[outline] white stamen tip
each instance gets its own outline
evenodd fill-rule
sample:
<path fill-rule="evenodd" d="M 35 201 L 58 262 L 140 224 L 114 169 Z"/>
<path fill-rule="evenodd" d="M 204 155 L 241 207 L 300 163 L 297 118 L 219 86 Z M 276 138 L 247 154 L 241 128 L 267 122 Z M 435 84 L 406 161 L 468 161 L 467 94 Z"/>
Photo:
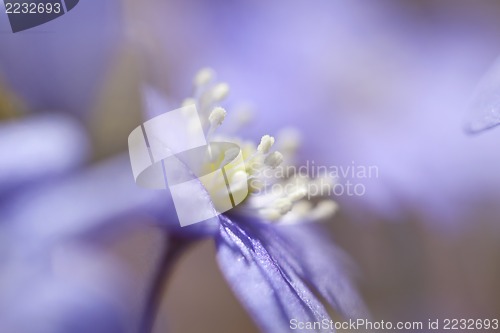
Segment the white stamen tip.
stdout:
<path fill-rule="evenodd" d="M 337 203 L 331 200 L 323 200 L 317 204 L 313 211 L 313 217 L 319 220 L 323 220 L 328 218 L 334 215 L 338 209 L 338 207 Z"/>
<path fill-rule="evenodd" d="M 295 202 L 303 198 L 307 195 L 307 189 L 304 187 L 298 187 L 290 193 L 288 194 L 287 198 L 293 202 Z"/>
<path fill-rule="evenodd" d="M 220 107 L 215 107 L 209 116 L 209 121 L 211 125 L 212 126 L 216 127 L 221 125 L 225 118 L 227 113 L 226 110 Z"/>
<path fill-rule="evenodd" d="M 285 198 L 280 198 L 282 199 L 277 199 L 274 203 L 275 208 L 279 210 L 282 215 L 286 214 L 287 213 L 292 210 L 293 205 L 291 201 Z"/>
<path fill-rule="evenodd" d="M 293 212 L 299 216 L 299 217 L 303 217 L 305 216 L 311 211 L 312 207 L 312 203 L 306 200 L 301 200 L 297 202 L 296 202 L 293 207 Z"/>
<path fill-rule="evenodd" d="M 244 171 L 240 171 L 242 170 L 235 172 L 233 176 L 232 177 L 232 181 L 237 184 L 242 183 L 246 183 L 248 179 L 248 174 Z"/>
<path fill-rule="evenodd" d="M 200 87 L 205 85 L 211 82 L 215 76 L 215 72 L 213 69 L 209 68 L 204 68 L 200 70 L 199 70 L 194 79 L 193 83 L 195 87 Z"/>
<path fill-rule="evenodd" d="M 213 87 L 212 90 L 211 94 L 214 101 L 218 101 L 217 102 L 222 100 L 228 95 L 229 91 L 229 85 L 226 83 L 219 83 Z"/>
<path fill-rule="evenodd" d="M 275 151 L 267 156 L 264 161 L 264 163 L 272 168 L 275 168 L 279 166 L 283 161 L 283 155 L 279 152 Z"/>
<path fill-rule="evenodd" d="M 257 149 L 260 153 L 267 154 L 273 145 L 275 141 L 274 137 L 268 135 L 264 135 L 261 139 L 261 141 Z"/>
<path fill-rule="evenodd" d="M 259 214 L 264 218 L 271 221 L 275 221 L 281 218 L 282 216 L 282 215 L 278 209 L 272 208 L 265 208 L 267 209 L 263 209 L 259 210 Z"/>

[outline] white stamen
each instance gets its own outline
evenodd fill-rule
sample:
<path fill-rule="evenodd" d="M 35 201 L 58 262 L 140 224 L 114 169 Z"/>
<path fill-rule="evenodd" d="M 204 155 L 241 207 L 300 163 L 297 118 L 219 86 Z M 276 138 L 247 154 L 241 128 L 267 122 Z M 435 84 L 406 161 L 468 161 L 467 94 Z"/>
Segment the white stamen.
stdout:
<path fill-rule="evenodd" d="M 338 209 L 338 207 L 337 203 L 331 200 L 323 200 L 316 205 L 311 213 L 311 217 L 316 220 L 324 220 L 334 215 Z"/>
<path fill-rule="evenodd" d="M 317 189 L 315 193 L 311 193 L 310 196 L 322 196 L 328 193 L 332 193 L 332 187 L 335 183 L 335 179 L 329 176 L 322 176 L 317 178 L 310 180 L 309 181 L 310 186 Z"/>
<path fill-rule="evenodd" d="M 232 183 L 234 184 L 237 189 L 247 183 L 248 179 L 248 176 L 246 172 L 241 170 L 236 172 L 235 172 L 231 179 L 232 179 Z"/>
<path fill-rule="evenodd" d="M 295 158 L 295 152 L 301 141 L 300 133 L 294 129 L 287 129 L 280 132 L 275 146 L 275 138 L 269 135 L 263 135 L 257 148 L 253 143 L 234 138 L 223 136 L 221 141 L 230 141 L 240 146 L 245 164 L 245 169 L 227 166 L 239 153 L 240 149 L 229 149 L 225 152 L 220 166 L 225 168 L 227 179 L 231 182 L 231 191 L 240 191 L 244 194 L 250 193 L 241 206 L 237 208 L 240 213 L 253 215 L 272 222 L 279 220 L 280 223 L 299 223 L 325 220 L 336 212 L 337 204 L 330 200 L 321 201 L 315 206 L 308 199 L 313 196 L 319 197 L 328 192 L 335 180 L 321 175 L 313 179 L 292 173 L 279 174 L 278 165 L 293 162 Z M 210 68 L 204 68 L 197 73 L 193 81 L 194 87 L 194 96 L 183 101 L 182 106 L 196 105 L 200 113 L 203 126 L 207 129 L 207 141 L 212 141 L 214 133 L 225 120 L 227 113 L 223 108 L 217 106 L 229 93 L 228 83 L 215 82 L 215 72 Z M 240 109 L 235 112 L 236 125 L 233 126 L 233 132 L 248 122 L 252 116 L 252 109 Z M 220 151 L 209 151 L 212 164 L 220 160 Z M 194 132 L 197 128 L 194 123 L 188 129 Z M 309 189 L 313 187 L 320 190 L 309 194 Z M 227 193 L 225 189 L 220 191 L 222 196 Z M 281 151 L 270 152 L 273 147 Z"/>
<path fill-rule="evenodd" d="M 293 205 L 291 201 L 285 198 L 283 198 L 276 200 L 274 203 L 274 207 L 279 210 L 282 215 L 286 214 L 287 213 L 292 210 Z"/>
<path fill-rule="evenodd" d="M 274 137 L 268 135 L 264 135 L 261 139 L 261 141 L 257 149 L 259 153 L 266 154 L 269 152 L 275 141 Z"/>
<path fill-rule="evenodd" d="M 265 219 L 272 221 L 275 221 L 281 218 L 282 216 L 282 215 L 278 209 L 274 208 L 268 208 L 264 209 L 260 209 L 259 211 L 259 214 Z"/>
<path fill-rule="evenodd" d="M 211 91 L 211 96 L 214 102 L 218 102 L 224 99 L 228 95 L 229 91 L 229 85 L 226 83 L 219 83 L 213 87 Z"/>
<path fill-rule="evenodd" d="M 207 67 L 200 70 L 198 72 L 195 77 L 193 82 L 194 86 L 198 88 L 206 85 L 212 81 L 214 79 L 215 75 L 215 71 L 212 69 Z"/>
<path fill-rule="evenodd" d="M 275 168 L 281 164 L 283 160 L 283 155 L 279 152 L 276 151 L 265 157 L 264 163 L 272 168 Z"/>
<path fill-rule="evenodd" d="M 306 200 L 300 200 L 294 204 L 293 211 L 293 213 L 298 215 L 300 217 L 306 216 L 311 210 L 312 208 L 312 203 Z"/>
<path fill-rule="evenodd" d="M 304 187 L 299 187 L 287 195 L 288 199 L 292 201 L 293 202 L 299 201 L 307 195 L 307 189 Z"/>
<path fill-rule="evenodd" d="M 216 127 L 215 128 L 221 125 L 225 118 L 227 113 L 226 110 L 221 107 L 215 107 L 209 116 L 209 121 L 212 127 Z"/>

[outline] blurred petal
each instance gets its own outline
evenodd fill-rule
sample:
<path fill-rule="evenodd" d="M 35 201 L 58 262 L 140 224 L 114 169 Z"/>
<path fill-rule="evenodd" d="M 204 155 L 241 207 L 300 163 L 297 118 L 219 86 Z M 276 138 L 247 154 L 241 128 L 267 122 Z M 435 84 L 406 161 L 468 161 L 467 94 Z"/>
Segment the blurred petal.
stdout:
<path fill-rule="evenodd" d="M 466 130 L 467 130 L 473 133 L 488 129 L 500 124 L 500 59 L 497 59 L 490 70 L 485 75 L 482 79 L 472 100 L 469 107 L 469 113 L 466 126 Z"/>
<path fill-rule="evenodd" d="M 272 230 L 265 228 L 259 230 L 261 240 L 269 245 L 269 250 L 278 261 L 288 262 L 308 284 L 315 288 L 328 303 L 343 316 L 347 318 L 369 318 L 368 312 L 363 302 L 349 279 L 349 260 L 340 249 L 334 246 L 332 239 L 326 236 L 326 231 L 320 225 L 310 224 L 295 224 L 297 225 L 276 226 Z"/>
<path fill-rule="evenodd" d="M 30 110 L 63 110 L 84 116 L 91 106 L 103 77 L 107 74 L 107 69 L 124 38 L 121 2 L 117 0 L 91 1 L 80 1 L 77 7 L 60 18 L 29 30 L 29 32 L 13 34 L 7 32 L 0 34 L 0 43 L 2 47 L 0 54 L 0 74 L 8 85 L 24 100 Z M 0 30 L 10 31 L 8 20 L 0 20 Z"/>
<path fill-rule="evenodd" d="M 30 281 L 34 284 L 24 291 L 27 295 L 20 294 L 18 299 L 11 300 L 6 304 L 0 304 L 3 313 L 0 325 L 0 331 L 5 332 L 28 333 L 83 333 L 87 332 L 102 333 L 116 333 L 123 332 L 117 315 L 102 300 L 95 297 L 84 290 L 79 289 L 66 282 L 56 280 L 45 283 L 38 281 Z"/>
<path fill-rule="evenodd" d="M 0 123 L 0 194 L 15 187 L 37 179 L 50 177 L 73 168 L 84 160 L 87 154 L 87 140 L 82 128 L 69 118 L 61 115 L 44 115 L 4 123 Z"/>
<path fill-rule="evenodd" d="M 184 228 L 180 227 L 169 191 L 157 191 L 139 188 L 134 182 L 128 156 L 122 155 L 102 162 L 78 174 L 44 186 L 34 187 L 13 198 L 0 207 L 0 220 L 16 228 L 24 239 L 48 239 L 72 236 L 101 227 L 111 222 L 118 222 L 125 218 L 130 221 L 134 218 L 148 216 L 157 219 L 171 231 L 187 236 L 199 236 L 216 231 L 214 223 L 202 223 Z"/>
<path fill-rule="evenodd" d="M 286 332 L 290 330 L 290 319 L 296 319 L 302 322 L 330 320 L 329 316 L 321 303 L 302 281 L 293 267 L 289 266 L 287 261 L 282 261 L 270 252 L 266 243 L 258 238 L 253 229 L 245 225 L 235 223 L 226 217 L 221 215 L 220 235 L 216 238 L 217 250 L 217 257 L 222 271 L 234 291 L 261 329 L 267 332 Z"/>
<path fill-rule="evenodd" d="M 127 317 L 124 312 L 122 295 L 127 281 L 127 277 L 112 258 L 95 249 L 79 247 L 61 247 L 59 251 L 46 250 L 33 252 L 13 241 L 2 244 L 2 249 L 8 250 L 9 256 L 4 258 L 0 267 L 0 332 L 33 333 L 81 333 L 85 332 L 106 333 L 122 332 Z"/>

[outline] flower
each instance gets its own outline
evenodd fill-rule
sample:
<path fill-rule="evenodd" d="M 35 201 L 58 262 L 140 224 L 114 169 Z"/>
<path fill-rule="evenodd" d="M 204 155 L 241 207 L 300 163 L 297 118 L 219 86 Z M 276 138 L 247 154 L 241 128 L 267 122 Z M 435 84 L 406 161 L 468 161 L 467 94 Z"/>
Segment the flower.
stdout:
<path fill-rule="evenodd" d="M 53 244 L 54 249 L 50 251 L 46 248 L 35 246 L 16 246 L 11 242 L 19 240 L 14 232 L 2 228 L 2 233 L 8 242 L 2 242 L 2 251 L 8 251 L 0 269 L 1 278 L 0 287 L 0 331 L 5 332 L 30 333 L 65 333 L 74 332 L 119 333 L 125 331 L 124 311 L 121 307 L 120 290 L 119 286 L 123 280 L 117 273 L 115 261 L 99 252 L 86 248 Z"/>
<path fill-rule="evenodd" d="M 75 197 L 49 197 L 53 185 L 61 182 L 81 166 L 86 157 L 87 139 L 80 126 L 66 116 L 46 114 L 0 123 L 0 154 L 2 161 L 0 169 L 0 196 L 2 200 L 0 206 L 0 250 L 2 258 L 0 268 L 0 331 L 24 333 L 60 333 L 77 332 L 116 333 L 123 332 L 124 314 L 120 306 L 120 285 L 123 277 L 116 275 L 118 271 L 116 261 L 86 242 L 83 246 L 82 233 L 75 237 L 63 237 L 60 229 L 73 221 L 64 219 L 64 211 Z M 51 216 L 58 216 L 64 223 L 51 224 Z"/>
<path fill-rule="evenodd" d="M 15 254 L 12 260 L 15 266 L 3 264 L 5 283 L 0 287 L 13 292 L 1 294 L 0 305 L 15 304 L 3 317 L 6 328 L 30 332 L 18 318 L 26 318 L 47 326 L 47 331 L 64 333 L 71 329 L 118 332 L 124 323 L 123 313 L 116 307 L 119 291 L 106 287 L 108 279 L 97 275 L 84 282 L 73 281 L 74 275 L 61 274 L 53 268 L 54 251 L 65 244 L 85 243 L 92 248 L 92 236 L 105 228 L 123 228 L 123 217 L 130 221 L 141 220 L 146 216 L 154 217 L 169 235 L 185 243 L 201 237 L 212 237 L 216 243 L 219 265 L 235 293 L 263 331 L 280 332 L 289 330 L 289 320 L 310 321 L 330 320 L 327 304 L 346 317 L 365 317 L 366 310 L 348 276 L 348 260 L 325 233 L 321 225 L 310 222 L 328 219 L 335 211 L 336 203 L 320 196 L 313 198 L 315 205 L 305 200 L 307 185 L 317 180 L 301 177 L 278 178 L 275 173 L 282 164 L 293 160 L 298 140 L 297 133 L 289 131 L 276 138 L 265 134 L 258 145 L 227 135 L 217 134 L 220 129 L 228 126 L 234 118 L 232 131 L 236 133 L 248 118 L 244 112 L 232 114 L 218 105 L 229 92 L 229 85 L 215 82 L 198 76 L 198 94 L 190 101 L 207 103 L 201 110 L 210 140 L 226 139 L 239 144 L 244 152 L 252 193 L 238 208 L 216 218 L 183 228 L 178 225 L 173 204 L 166 191 L 152 191 L 135 187 L 126 156 L 120 155 L 100 161 L 74 172 L 83 159 L 86 145 L 77 128 L 64 121 L 52 121 L 48 131 L 55 133 L 67 131 L 67 141 L 57 140 L 40 143 L 40 149 L 46 149 L 45 143 L 58 151 L 52 155 L 48 154 L 38 170 L 45 173 L 32 173 L 31 169 L 19 169 L 20 175 L 0 208 L 0 220 L 4 222 L 2 235 L 13 241 L 3 243 L 7 253 Z M 266 184 L 291 184 L 294 191 L 279 193 L 265 191 Z M 37 133 L 27 129 L 26 136 L 39 134 L 45 122 L 24 120 L 28 129 L 39 128 Z M 87 251 L 77 250 L 78 260 L 68 259 L 88 269 Z M 37 313 L 29 304 L 36 304 L 48 311 Z M 6 156 L 12 153 L 12 147 L 5 146 L 2 153 Z M 21 188 L 17 184 L 27 181 L 31 185 Z M 108 276 L 114 276 L 118 270 L 113 268 Z M 48 176 L 50 181 L 33 181 Z M 92 251 L 89 258 L 100 259 Z M 11 165 L 23 165 L 19 160 Z M 26 293 L 32 297 L 28 303 Z M 57 318 L 49 322 L 42 319 Z M 117 264 L 112 259 L 111 268 Z M 86 323 L 96 325 L 89 328 Z M 161 106 L 158 111 L 166 112 Z"/>
<path fill-rule="evenodd" d="M 241 86 L 262 107 L 256 110 L 259 128 L 265 122 L 267 131 L 275 131 L 285 123 L 302 128 L 304 156 L 329 165 L 345 166 L 354 162 L 361 165 L 377 165 L 381 177 L 363 180 L 367 190 L 364 196 L 342 196 L 337 200 L 342 204 L 344 216 L 355 222 L 382 221 L 403 222 L 417 219 L 433 227 L 461 228 L 470 224 L 470 217 L 483 212 L 483 200 L 494 202 L 499 194 L 498 159 L 493 157 L 498 141 L 496 132 L 472 140 L 462 132 L 463 114 L 479 72 L 483 72 L 498 54 L 494 37 L 498 34 L 497 5 L 486 2 L 480 4 L 460 3 L 452 14 L 445 3 L 427 2 L 425 8 L 405 2 L 387 2 L 368 5 L 357 1 L 344 2 L 320 1 L 314 7 L 307 3 L 231 4 L 224 2 L 222 19 L 220 6 L 192 1 L 177 3 L 169 3 L 164 13 L 171 16 L 170 21 L 161 17 L 163 41 L 173 53 L 169 60 L 170 93 L 180 97 L 179 80 L 183 80 L 183 71 L 208 62 L 219 69 L 221 74 L 238 88 L 231 95 L 241 97 Z M 250 135 L 255 127 L 243 127 L 241 132 Z M 489 217 L 496 219 L 496 212 Z"/>
<path fill-rule="evenodd" d="M 196 104 L 209 141 L 213 142 L 222 141 L 237 143 L 242 149 L 245 160 L 245 171 L 227 172 L 229 183 L 238 183 L 242 179 L 247 180 L 251 192 L 242 204 L 230 211 L 208 221 L 182 228 L 168 228 L 178 237 L 182 237 L 204 224 L 211 225 L 209 233 L 216 243 L 218 263 L 230 286 L 261 329 L 266 332 L 289 332 L 291 318 L 303 322 L 331 321 L 326 305 L 330 306 L 342 316 L 348 318 L 366 318 L 368 314 L 348 277 L 345 257 L 326 235 L 322 226 L 312 222 L 329 219 L 336 212 L 336 205 L 331 199 L 316 195 L 312 204 L 308 186 L 318 180 L 294 174 L 278 176 L 275 171 L 285 161 L 292 161 L 295 147 L 291 142 L 275 142 L 278 147 L 289 148 L 282 152 L 274 151 L 275 138 L 264 134 L 259 145 L 238 138 L 215 133 L 230 113 L 218 106 L 229 92 L 229 85 L 215 81 L 215 72 L 207 68 L 201 70 L 194 79 L 194 96 L 184 100 L 183 105 Z M 161 100 L 149 101 L 149 114 L 165 113 Z M 216 208 L 219 197 L 211 194 L 212 206 Z M 235 122 L 231 131 L 236 132 L 241 123 Z M 193 187 L 191 194 L 198 193 L 201 189 Z M 320 331 L 333 331 L 333 328 L 325 328 Z"/>
<path fill-rule="evenodd" d="M 281 226 L 265 223 L 261 220 L 233 219 L 222 215 L 219 234 L 215 238 L 217 249 L 217 258 L 221 270 L 235 293 L 261 329 L 266 332 L 287 332 L 290 328 L 290 320 L 295 319 L 301 322 L 320 322 L 331 319 L 327 310 L 319 297 L 323 297 L 343 318 L 367 318 L 367 311 L 346 274 L 345 259 L 329 238 L 324 236 L 324 230 L 316 225 L 307 225 Z M 325 329 L 329 332 L 334 330 Z"/>
<path fill-rule="evenodd" d="M 227 116 L 228 112 L 219 105 L 229 93 L 229 87 L 227 83 L 215 82 L 215 72 L 209 68 L 203 68 L 196 76 L 194 80 L 194 96 L 186 99 L 181 105 L 195 104 L 197 108 L 209 142 L 230 142 L 238 144 L 242 149 L 242 154 L 245 161 L 245 169 L 229 169 L 227 175 L 229 183 L 237 184 L 248 179 L 248 185 L 251 193 L 242 204 L 236 207 L 231 214 L 247 216 L 270 221 L 296 222 L 302 219 L 308 221 L 325 219 L 331 216 L 336 210 L 336 204 L 329 198 L 324 198 L 332 179 L 325 177 L 313 179 L 306 175 L 297 173 L 282 165 L 286 161 L 290 163 L 295 160 L 295 155 L 299 139 L 295 136 L 284 137 L 275 144 L 275 138 L 267 134 L 262 137 L 260 142 L 257 146 L 250 141 L 226 134 L 216 134 Z M 159 100 L 157 95 L 148 94 L 145 98 L 150 98 L 147 104 L 155 111 L 149 113 L 158 113 L 165 110 L 164 103 Z M 233 155 L 230 148 L 219 160 L 206 162 L 211 164 L 204 169 L 213 169 L 218 166 L 224 166 Z M 246 118 L 242 123 L 239 111 L 236 115 L 237 120 L 230 125 L 229 130 L 233 133 L 237 132 L 241 126 L 245 125 Z M 323 191 L 312 194 L 310 190 L 312 184 L 325 187 Z M 214 206 L 218 207 L 218 201 L 223 201 L 223 197 L 211 195 L 210 199 L 214 201 Z M 312 196 L 316 196 L 319 200 L 315 206 L 308 203 Z M 281 151 L 273 150 L 277 146 Z"/>

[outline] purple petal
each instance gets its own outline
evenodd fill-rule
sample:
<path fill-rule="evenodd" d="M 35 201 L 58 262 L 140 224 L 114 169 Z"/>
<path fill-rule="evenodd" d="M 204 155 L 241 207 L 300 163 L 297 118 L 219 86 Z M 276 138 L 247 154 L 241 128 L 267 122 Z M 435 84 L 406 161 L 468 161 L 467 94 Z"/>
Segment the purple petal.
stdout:
<path fill-rule="evenodd" d="M 123 332 L 124 320 L 116 310 L 116 306 L 85 291 L 61 281 L 53 281 L 42 283 L 35 281 L 29 281 L 33 284 L 23 293 L 19 291 L 20 297 L 14 298 L 7 304 L 0 304 L 2 311 L 0 323 L 0 331 L 5 332 L 30 333 L 82 333 L 86 332 L 105 333 Z"/>
<path fill-rule="evenodd" d="M 180 226 L 168 191 L 142 189 L 136 185 L 133 179 L 130 163 L 127 156 L 118 156 L 95 165 L 79 173 L 52 183 L 32 188 L 10 199 L 0 207 L 0 221 L 4 222 L 15 228 L 20 232 L 19 236 L 27 239 L 48 239 L 78 235 L 84 232 L 91 232 L 110 223 L 125 220 L 139 219 L 150 216 L 157 219 L 170 231 L 186 237 L 195 237 L 213 233 L 217 230 L 217 225 L 210 222 L 206 222 L 182 228 Z"/>
<path fill-rule="evenodd" d="M 472 133 L 476 133 L 496 126 L 500 124 L 500 59 L 497 59 L 488 72 L 484 76 L 479 84 L 471 102 L 468 108 L 468 114 L 466 126 L 466 130 Z"/>
<path fill-rule="evenodd" d="M 51 114 L 53 115 L 34 116 L 25 119 L 0 123 L 0 168 L 0 193 L 4 193 L 9 190 L 33 181 L 44 180 L 74 168 L 84 160 L 87 154 L 87 138 L 80 127 L 68 117 Z"/>
<path fill-rule="evenodd" d="M 295 319 L 302 322 L 314 322 L 329 321 L 330 317 L 321 303 L 298 276 L 295 269 L 285 261 L 281 261 L 268 251 L 268 244 L 263 240 L 256 237 L 255 230 L 247 225 L 234 223 L 230 219 L 223 215 L 221 219 L 220 233 L 216 239 L 217 249 L 217 256 L 221 269 L 233 290 L 262 330 L 268 332 L 290 332 L 290 320 Z"/>
<path fill-rule="evenodd" d="M 267 244 L 269 252 L 278 260 L 288 262 L 307 283 L 313 287 L 328 303 L 344 317 L 353 319 L 369 317 L 368 311 L 349 278 L 349 260 L 342 251 L 335 246 L 332 239 L 327 236 L 327 232 L 321 225 L 313 224 L 273 225 L 269 228 L 258 228 L 258 234 L 261 240 Z"/>
<path fill-rule="evenodd" d="M 77 333 L 83 332 L 106 333 L 123 332 L 128 312 L 121 306 L 127 298 L 122 295 L 129 283 L 126 273 L 113 258 L 94 248 L 58 244 L 58 250 L 31 253 L 17 243 L 1 247 L 7 253 L 0 268 L 2 279 L 0 286 L 0 332 L 35 333 Z"/>

